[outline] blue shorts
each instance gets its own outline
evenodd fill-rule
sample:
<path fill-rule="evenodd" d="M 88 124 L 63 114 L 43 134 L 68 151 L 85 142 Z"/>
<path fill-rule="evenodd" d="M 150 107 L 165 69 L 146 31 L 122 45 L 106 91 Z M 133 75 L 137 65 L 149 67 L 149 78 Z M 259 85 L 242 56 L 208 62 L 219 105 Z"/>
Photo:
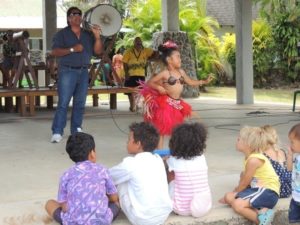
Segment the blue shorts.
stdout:
<path fill-rule="evenodd" d="M 62 207 L 60 207 L 56 209 L 53 214 L 53 219 L 61 225 L 63 225 L 62 219 L 61 217 Z M 113 220 L 117 217 L 120 211 L 120 208 L 114 203 L 109 202 L 109 203 L 108 207 L 110 208 L 113 215 Z"/>
<path fill-rule="evenodd" d="M 53 214 L 53 219 L 61 225 L 64 224 L 62 222 L 61 215 L 62 207 L 60 207 L 56 209 Z"/>
<path fill-rule="evenodd" d="M 240 198 L 245 200 L 249 198 L 251 207 L 256 208 L 254 209 L 267 208 L 272 209 L 277 203 L 279 198 L 278 194 L 272 190 L 264 188 L 248 188 L 244 190 L 244 191 L 237 193 L 236 198 Z"/>
<path fill-rule="evenodd" d="M 289 220 L 289 223 L 299 223 L 300 221 L 300 202 L 295 201 L 293 198 L 292 198 L 290 203 L 288 216 Z"/>
<path fill-rule="evenodd" d="M 109 202 L 108 207 L 110 208 L 113 215 L 113 220 L 115 220 L 115 218 L 119 215 L 120 211 L 120 209 L 115 203 Z"/>

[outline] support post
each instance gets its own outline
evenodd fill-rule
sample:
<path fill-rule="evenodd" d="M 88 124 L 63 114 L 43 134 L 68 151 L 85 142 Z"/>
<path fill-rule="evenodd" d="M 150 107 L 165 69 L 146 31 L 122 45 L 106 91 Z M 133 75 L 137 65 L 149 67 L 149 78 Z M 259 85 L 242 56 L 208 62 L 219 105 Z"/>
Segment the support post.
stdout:
<path fill-rule="evenodd" d="M 179 30 L 179 0 L 162 0 L 161 4 L 162 8 L 162 31 L 164 32 L 171 31 L 178 32 Z"/>
<path fill-rule="evenodd" d="M 52 0 L 43 0 L 42 7 L 43 5 L 43 57 L 45 57 L 46 53 L 50 51 L 51 50 L 52 40 L 52 39 L 54 35 L 57 31 L 57 18 L 56 5 L 56 1 Z"/>
<path fill-rule="evenodd" d="M 237 104 L 253 104 L 253 64 L 252 41 L 252 0 L 235 0 L 235 18 L 236 48 L 236 74 Z"/>

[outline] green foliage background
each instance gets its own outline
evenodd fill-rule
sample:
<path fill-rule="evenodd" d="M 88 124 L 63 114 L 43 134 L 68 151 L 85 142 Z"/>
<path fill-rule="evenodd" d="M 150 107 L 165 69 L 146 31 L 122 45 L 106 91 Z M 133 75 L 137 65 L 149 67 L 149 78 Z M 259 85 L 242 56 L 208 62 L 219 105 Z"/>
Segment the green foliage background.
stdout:
<path fill-rule="evenodd" d="M 293 82 L 300 81 L 300 63 L 297 50 L 297 44 L 300 40 L 300 5 L 298 0 L 253 0 L 254 3 L 260 4 L 260 18 L 253 22 L 253 49 L 254 83 L 255 87 L 263 87 L 271 81 L 273 71 L 276 70 L 278 74 L 282 74 L 287 81 Z M 180 26 L 180 30 L 187 32 L 192 48 L 198 77 L 202 79 L 209 73 L 215 73 L 217 76 L 217 84 L 235 83 L 235 34 L 226 34 L 222 37 L 215 37 L 215 30 L 219 29 L 219 25 L 216 19 L 206 16 L 206 0 L 180 0 L 179 20 Z M 161 31 L 161 0 L 111 0 L 111 2 L 120 12 L 123 18 L 123 27 L 129 28 L 133 31 L 120 35 L 116 44 L 116 49 L 123 47 L 127 48 L 131 46 L 135 37 L 139 36 L 143 39 L 145 47 L 151 46 L 152 38 L 153 33 Z M 64 4 L 66 8 L 72 5 L 77 5 L 84 11 L 97 4 L 108 2 L 104 0 L 65 0 Z"/>

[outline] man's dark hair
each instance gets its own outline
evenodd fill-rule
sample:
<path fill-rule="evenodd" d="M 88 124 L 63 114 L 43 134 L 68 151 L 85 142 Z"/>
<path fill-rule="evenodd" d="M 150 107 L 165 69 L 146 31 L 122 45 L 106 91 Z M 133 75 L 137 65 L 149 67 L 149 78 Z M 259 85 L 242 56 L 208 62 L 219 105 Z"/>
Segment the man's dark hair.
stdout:
<path fill-rule="evenodd" d="M 69 25 L 68 17 L 69 17 L 72 12 L 76 10 L 77 11 L 79 11 L 82 15 L 82 11 L 77 7 L 73 7 L 75 6 L 71 7 L 67 10 L 67 24 Z"/>
<path fill-rule="evenodd" d="M 206 147 L 207 131 L 204 125 L 200 123 L 186 123 L 179 125 L 174 128 L 169 142 L 169 146 L 171 155 L 177 158 L 181 158 L 189 160 L 190 159 L 194 158 L 194 157 L 202 155 L 204 150 Z"/>
<path fill-rule="evenodd" d="M 72 12 L 75 11 L 79 11 L 81 13 L 83 12 L 77 7 L 70 7 L 67 11 L 67 17 L 69 17 Z"/>
<path fill-rule="evenodd" d="M 142 122 L 138 123 L 132 123 L 129 127 L 130 131 L 133 132 L 133 138 L 135 142 L 141 141 L 140 142 L 141 144 L 144 152 L 150 152 L 154 151 L 157 147 L 159 140 L 159 134 L 157 130 L 154 126 L 149 123 L 145 122 Z"/>
<path fill-rule="evenodd" d="M 81 132 L 78 132 L 74 134 L 69 136 L 66 145 L 66 150 L 70 157 L 72 161 L 76 162 L 75 163 L 79 162 L 86 161 L 90 152 L 95 149 L 95 144 L 93 136 L 89 134 Z"/>

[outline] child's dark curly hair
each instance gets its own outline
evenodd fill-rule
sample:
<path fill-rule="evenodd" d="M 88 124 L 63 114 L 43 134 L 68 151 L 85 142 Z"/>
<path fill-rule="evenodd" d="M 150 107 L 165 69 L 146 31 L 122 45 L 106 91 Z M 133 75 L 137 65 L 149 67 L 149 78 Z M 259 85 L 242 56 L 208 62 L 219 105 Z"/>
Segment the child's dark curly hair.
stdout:
<path fill-rule="evenodd" d="M 69 136 L 66 145 L 66 150 L 69 155 L 72 161 L 76 162 L 75 163 L 79 162 L 86 161 L 90 152 L 95 149 L 95 145 L 94 138 L 89 134 L 81 132 L 78 132 L 74 134 Z"/>
<path fill-rule="evenodd" d="M 135 142 L 141 141 L 140 142 L 141 144 L 144 152 L 150 152 L 154 151 L 157 147 L 159 140 L 159 134 L 157 130 L 154 126 L 149 123 L 145 122 L 142 122 L 138 123 L 132 123 L 129 127 L 130 131 L 133 132 L 133 137 Z"/>
<path fill-rule="evenodd" d="M 171 155 L 177 158 L 190 159 L 194 158 L 194 157 L 202 155 L 205 148 L 206 148 L 207 130 L 203 124 L 199 123 L 184 123 L 174 128 L 169 142 L 169 146 Z"/>

